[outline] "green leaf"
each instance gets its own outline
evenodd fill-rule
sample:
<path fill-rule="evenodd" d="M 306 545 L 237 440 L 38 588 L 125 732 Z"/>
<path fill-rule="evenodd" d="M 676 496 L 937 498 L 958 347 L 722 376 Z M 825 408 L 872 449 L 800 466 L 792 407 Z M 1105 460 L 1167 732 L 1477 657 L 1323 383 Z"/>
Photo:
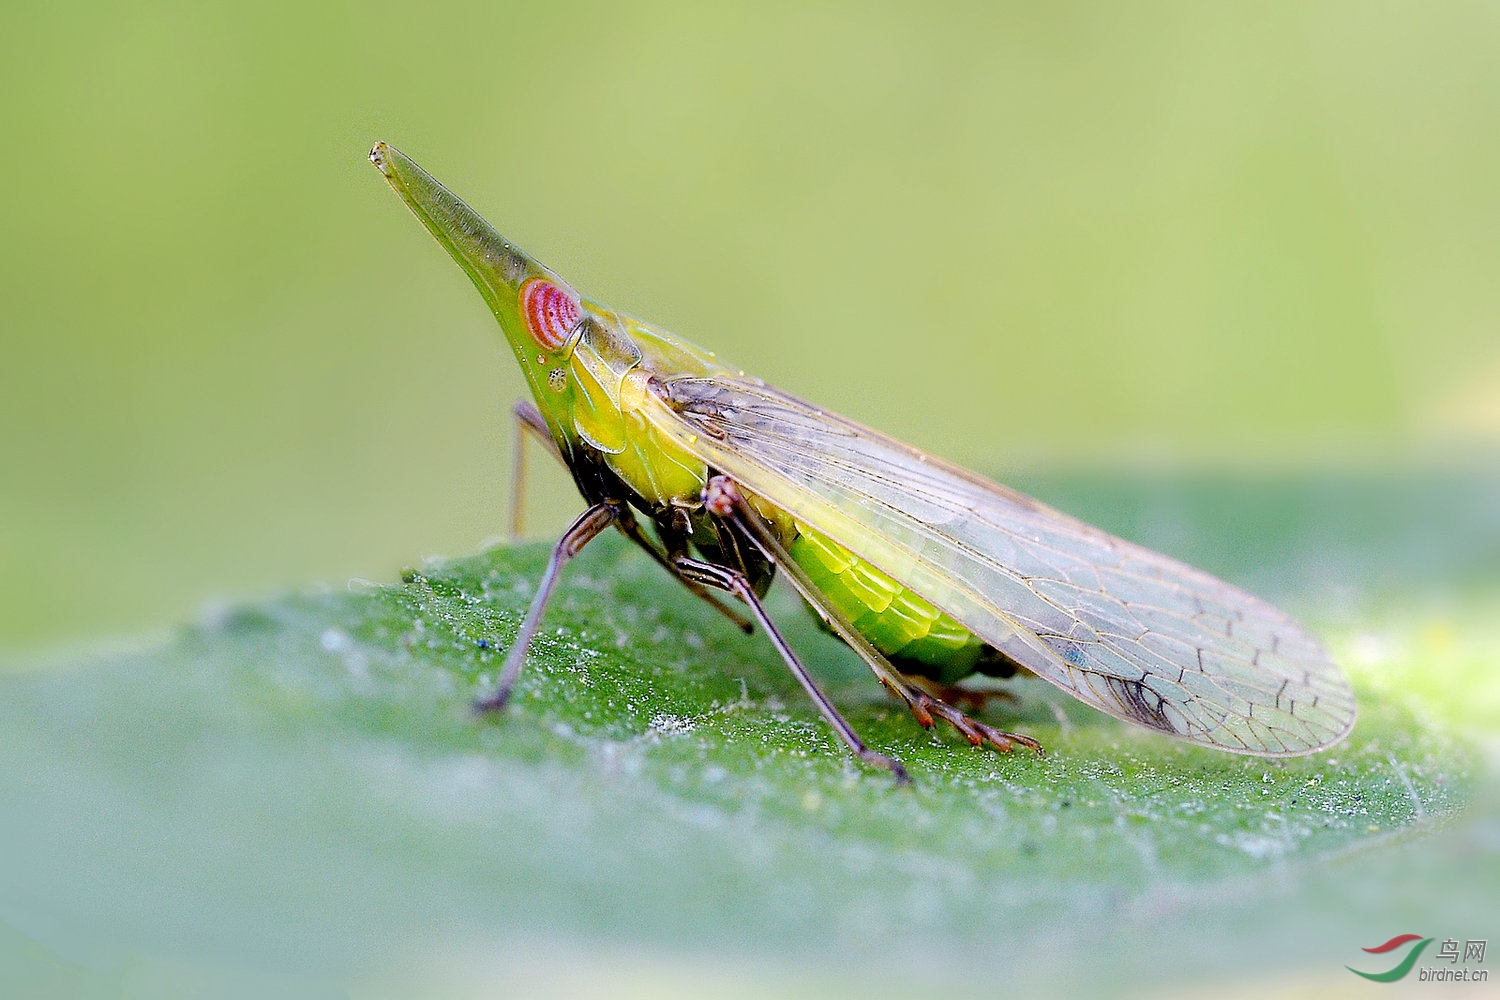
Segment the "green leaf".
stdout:
<path fill-rule="evenodd" d="M 530 970 L 506 983 L 519 992 L 732 981 L 740 974 L 821 995 L 844 989 L 884 995 L 975 981 L 1052 993 L 1146 975 L 1145 983 L 1300 966 L 1338 971 L 1365 946 L 1400 932 L 1482 937 L 1463 900 L 1494 891 L 1493 809 L 1453 823 L 1484 791 L 1475 746 L 1459 735 L 1494 694 L 1478 680 L 1500 644 L 1463 652 L 1387 614 L 1384 659 L 1369 655 L 1369 621 L 1323 628 L 1352 670 L 1362 715 L 1350 740 L 1325 754 L 1291 760 L 1243 758 L 1189 746 L 1115 722 L 1037 681 L 1012 683 L 983 717 L 1042 740 L 1047 757 L 976 750 L 948 731 L 923 732 L 843 646 L 816 628 L 789 593 L 775 592 L 772 612 L 870 745 L 901 757 L 915 780 L 909 789 L 851 760 L 761 636 L 744 636 L 613 536 L 569 566 L 508 710 L 500 719 L 476 718 L 468 704 L 493 679 L 542 571 L 546 546 L 501 548 L 407 572 L 402 583 L 366 584 L 236 606 L 146 645 L 0 674 L 0 966 L 106 991 L 131 983 L 167 996 L 218 976 L 289 974 L 299 983 L 355 983 L 365 995 L 442 995 L 496 985 L 503 969 Z M 1444 902 L 1416 907 L 1400 887 L 1415 880 Z M 1443 678 L 1469 678 L 1471 699 L 1444 692 Z"/>

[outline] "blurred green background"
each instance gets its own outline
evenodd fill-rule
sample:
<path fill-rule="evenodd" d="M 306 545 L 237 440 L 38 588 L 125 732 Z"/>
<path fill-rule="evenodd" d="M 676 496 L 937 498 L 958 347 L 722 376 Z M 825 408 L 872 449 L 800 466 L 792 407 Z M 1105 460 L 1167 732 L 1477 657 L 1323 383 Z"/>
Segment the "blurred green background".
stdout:
<path fill-rule="evenodd" d="M 425 553 L 465 553 L 504 527 L 510 404 L 522 388 L 478 298 L 364 160 L 374 138 L 400 145 L 513 238 L 597 299 L 663 324 L 778 384 L 992 474 L 1057 465 L 1296 470 L 1491 456 L 1500 434 L 1500 19 L 1493 4 L 540 4 L 354 4 L 9 4 L 0 15 L 0 120 L 8 149 L 0 243 L 0 647 L 31 647 L 175 622 L 203 602 L 306 581 L 381 578 Z M 574 504 L 565 478 L 548 470 L 534 479 L 543 534 Z"/>
<path fill-rule="evenodd" d="M 9 4 L 0 9 L 0 130 L 8 144 L 0 264 L 0 992 L 13 968 L 92 996 L 340 995 L 356 969 L 364 997 L 516 993 L 697 994 L 705 981 L 750 995 L 779 976 L 807 996 L 897 994 L 966 976 L 1040 995 L 1133 984 L 1241 980 L 1332 997 L 1364 986 L 1339 965 L 1398 931 L 1482 936 L 1495 892 L 1500 797 L 1482 781 L 1500 724 L 1500 13 L 1493 4 L 317 4 Z M 478 296 L 365 161 L 377 137 L 399 146 L 590 296 L 662 324 L 774 382 L 1231 578 L 1303 615 L 1351 673 L 1364 714 L 1337 751 L 1282 765 L 1183 749 L 1021 687 L 1020 718 L 1056 751 L 1046 762 L 975 755 L 919 731 L 780 593 L 777 611 L 860 727 L 924 775 L 909 798 L 849 766 L 767 648 L 728 631 L 621 546 L 593 549 L 567 580 L 507 725 L 475 726 L 461 706 L 517 620 L 544 550 L 496 550 L 373 589 L 428 554 L 469 555 L 506 524 L 511 404 L 524 388 Z M 536 461 L 531 529 L 546 538 L 578 507 L 566 477 Z M 950 961 L 907 969 L 891 941 Z M 239 605 L 319 580 L 331 590 Z"/>

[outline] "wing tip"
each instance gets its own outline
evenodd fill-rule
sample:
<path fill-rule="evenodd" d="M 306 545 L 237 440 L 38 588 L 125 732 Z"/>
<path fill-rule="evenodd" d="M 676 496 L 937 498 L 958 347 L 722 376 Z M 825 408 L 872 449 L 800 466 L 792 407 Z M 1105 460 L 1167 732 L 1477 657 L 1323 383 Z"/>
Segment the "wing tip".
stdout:
<path fill-rule="evenodd" d="M 1315 740 L 1282 741 L 1283 746 L 1279 749 L 1263 744 L 1256 746 L 1235 746 L 1213 740 L 1207 733 L 1198 738 L 1181 734 L 1182 738 L 1201 746 L 1238 755 L 1268 758 L 1291 758 L 1307 756 L 1329 750 L 1343 742 L 1351 735 L 1358 718 L 1357 707 L 1351 697 L 1347 715 L 1342 721 L 1340 728 L 1324 738 Z"/>

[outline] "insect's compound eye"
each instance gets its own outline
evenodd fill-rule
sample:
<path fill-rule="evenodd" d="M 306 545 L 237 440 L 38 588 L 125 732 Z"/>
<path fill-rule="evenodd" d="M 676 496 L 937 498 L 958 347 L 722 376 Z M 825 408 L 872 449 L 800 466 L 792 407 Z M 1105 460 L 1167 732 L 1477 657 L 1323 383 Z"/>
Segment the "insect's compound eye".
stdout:
<path fill-rule="evenodd" d="M 567 293 L 545 279 L 534 278 L 525 282 L 520 291 L 520 306 L 531 336 L 540 345 L 550 350 L 560 347 L 580 318 L 580 306 Z"/>

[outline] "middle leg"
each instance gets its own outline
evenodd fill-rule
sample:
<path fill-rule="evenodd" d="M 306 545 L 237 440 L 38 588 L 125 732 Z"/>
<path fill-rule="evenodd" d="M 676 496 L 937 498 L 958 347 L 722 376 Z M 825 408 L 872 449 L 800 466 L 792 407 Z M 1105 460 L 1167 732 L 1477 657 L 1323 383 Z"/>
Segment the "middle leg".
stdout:
<path fill-rule="evenodd" d="M 789 669 L 826 719 L 858 759 L 888 769 L 900 784 L 909 783 L 910 779 L 903 765 L 896 759 L 869 748 L 821 690 L 772 622 L 760 599 L 744 574 L 735 570 L 683 556 L 675 556 L 672 561 L 682 575 L 703 585 L 727 592 L 743 600 L 766 633 Z"/>

